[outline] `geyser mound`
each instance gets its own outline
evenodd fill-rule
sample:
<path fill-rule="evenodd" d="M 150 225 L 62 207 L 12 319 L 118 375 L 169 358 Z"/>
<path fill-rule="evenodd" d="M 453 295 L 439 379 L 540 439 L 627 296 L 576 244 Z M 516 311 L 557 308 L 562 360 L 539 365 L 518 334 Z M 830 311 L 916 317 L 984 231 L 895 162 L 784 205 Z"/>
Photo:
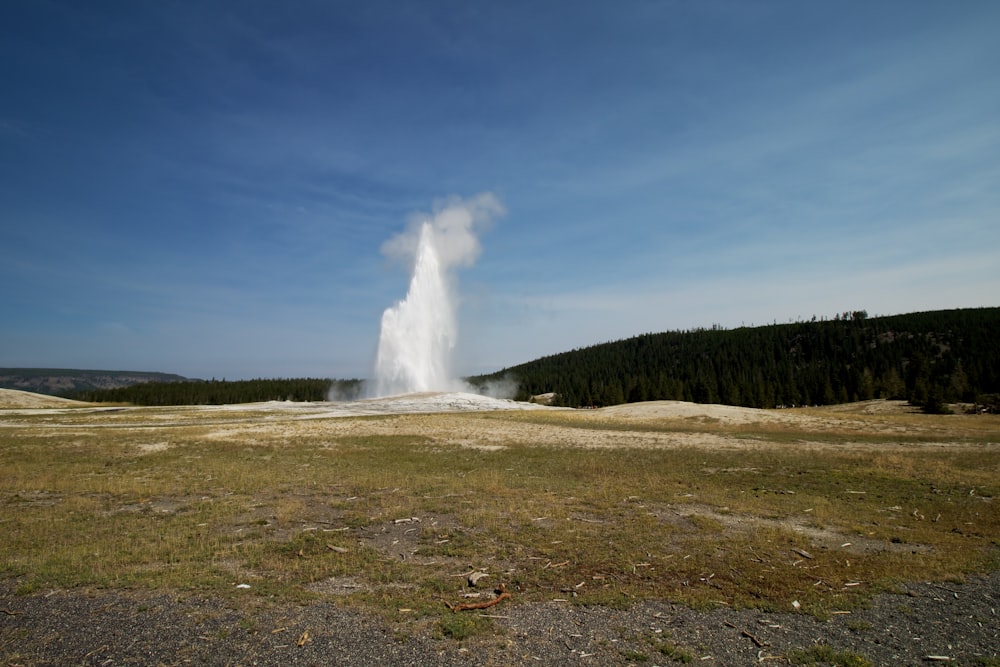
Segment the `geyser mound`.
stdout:
<path fill-rule="evenodd" d="M 437 203 L 434 214 L 416 216 L 406 231 L 383 244 L 382 252 L 391 258 L 412 262 L 410 284 L 405 298 L 383 312 L 371 396 L 380 396 L 433 391 L 463 391 L 468 389 L 463 382 L 452 375 L 451 356 L 458 339 L 457 314 L 457 297 L 454 287 L 454 273 L 457 268 L 471 266 L 481 252 L 477 233 L 505 210 L 492 193 L 484 193 L 467 200 L 453 198 Z"/>

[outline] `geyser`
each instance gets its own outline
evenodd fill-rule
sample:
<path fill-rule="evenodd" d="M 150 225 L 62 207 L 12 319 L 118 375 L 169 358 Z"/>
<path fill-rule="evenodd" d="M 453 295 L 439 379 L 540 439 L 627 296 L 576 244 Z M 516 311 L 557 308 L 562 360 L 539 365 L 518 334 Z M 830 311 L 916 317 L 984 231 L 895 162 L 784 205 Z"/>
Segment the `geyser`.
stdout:
<path fill-rule="evenodd" d="M 436 203 L 433 214 L 415 216 L 406 231 L 383 244 L 381 251 L 389 257 L 411 261 L 411 279 L 405 299 L 384 310 L 375 365 L 373 397 L 425 391 L 460 391 L 467 388 L 462 381 L 452 377 L 451 355 L 457 341 L 457 300 L 454 285 L 454 272 L 457 268 L 473 265 L 481 250 L 476 234 L 494 218 L 504 213 L 504 208 L 492 193 L 483 193 L 467 200 L 455 197 Z"/>

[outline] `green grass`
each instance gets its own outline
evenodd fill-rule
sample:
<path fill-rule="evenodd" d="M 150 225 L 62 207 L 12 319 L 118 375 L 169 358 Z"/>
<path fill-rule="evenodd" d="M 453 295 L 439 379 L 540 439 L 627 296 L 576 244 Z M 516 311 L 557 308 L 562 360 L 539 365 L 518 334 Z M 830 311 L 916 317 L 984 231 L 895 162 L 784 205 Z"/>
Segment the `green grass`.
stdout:
<path fill-rule="evenodd" d="M 570 426 L 581 434 L 618 437 L 636 426 L 573 412 L 469 415 L 425 415 L 296 421 L 270 412 L 252 413 L 153 408 L 112 413 L 0 415 L 0 530 L 0 572 L 25 593 L 58 587 L 165 588 L 299 600 L 330 594 L 320 583 L 351 577 L 364 584 L 341 599 L 398 618 L 437 618 L 442 635 L 459 638 L 481 630 L 443 607 L 463 591 L 462 574 L 478 567 L 490 572 L 489 585 L 505 582 L 517 601 L 563 598 L 577 604 L 622 606 L 644 598 L 668 599 L 706 608 L 720 603 L 785 611 L 794 599 L 816 616 L 855 606 L 900 581 L 960 578 L 998 567 L 1000 449 L 987 421 L 956 417 L 916 422 L 929 440 L 928 425 L 940 424 L 937 440 L 948 446 L 887 446 L 882 421 L 831 436 L 823 448 L 796 446 L 797 441 L 816 442 L 815 433 L 780 430 L 755 432 L 753 446 L 722 449 L 698 446 L 584 448 L 504 435 L 513 426 Z M 649 423 L 646 432 L 675 436 L 727 433 L 726 426 L 685 422 Z M 485 432 L 500 449 L 484 450 L 457 445 L 453 434 Z"/>
<path fill-rule="evenodd" d="M 490 619 L 482 616 L 457 613 L 441 615 L 437 623 L 437 629 L 443 637 L 458 640 L 463 640 L 476 635 L 492 633 L 495 629 Z"/>
<path fill-rule="evenodd" d="M 653 643 L 657 651 L 672 662 L 683 664 L 689 664 L 695 661 L 694 655 L 689 651 L 679 647 L 673 643 L 669 641 L 658 640 Z"/>
<path fill-rule="evenodd" d="M 788 657 L 791 664 L 806 667 L 871 667 L 873 663 L 863 656 L 849 651 L 838 651 L 826 644 L 819 644 L 804 650 L 799 650 L 791 652 Z"/>
<path fill-rule="evenodd" d="M 642 652 L 634 650 L 624 650 L 621 654 L 625 659 L 633 662 L 637 662 L 644 663 L 649 661 L 649 656 Z"/>

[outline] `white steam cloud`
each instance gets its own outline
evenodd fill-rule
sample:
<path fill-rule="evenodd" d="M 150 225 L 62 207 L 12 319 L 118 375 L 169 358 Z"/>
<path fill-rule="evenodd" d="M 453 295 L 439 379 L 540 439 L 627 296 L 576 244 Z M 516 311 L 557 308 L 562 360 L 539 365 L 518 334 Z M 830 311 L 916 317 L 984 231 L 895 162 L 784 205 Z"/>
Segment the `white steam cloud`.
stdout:
<path fill-rule="evenodd" d="M 454 270 L 473 265 L 482 250 L 477 236 L 496 218 L 505 214 L 505 209 L 493 194 L 486 192 L 465 200 L 455 197 L 437 201 L 431 214 L 420 214 L 412 217 L 406 231 L 386 241 L 380 250 L 388 257 L 407 262 L 412 274 L 406 298 L 383 312 L 372 395 L 381 396 L 428 391 L 461 391 L 469 388 L 460 380 L 452 376 L 451 355 L 457 341 L 457 299 L 454 282 Z"/>

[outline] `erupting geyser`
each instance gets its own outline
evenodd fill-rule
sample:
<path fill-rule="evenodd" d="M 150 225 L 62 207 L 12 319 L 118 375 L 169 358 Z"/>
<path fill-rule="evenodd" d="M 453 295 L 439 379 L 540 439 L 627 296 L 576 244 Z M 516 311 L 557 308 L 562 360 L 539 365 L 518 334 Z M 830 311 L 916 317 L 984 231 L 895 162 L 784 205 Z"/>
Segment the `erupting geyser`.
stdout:
<path fill-rule="evenodd" d="M 404 300 L 384 311 L 381 321 L 381 330 L 375 370 L 377 396 L 447 388 L 451 377 L 449 365 L 450 353 L 455 344 L 457 331 L 454 309 L 447 280 L 434 245 L 434 230 L 429 222 L 421 224 L 411 284 Z"/>
<path fill-rule="evenodd" d="M 492 193 L 484 193 L 467 200 L 452 198 L 438 204 L 433 215 L 414 217 L 408 230 L 386 242 L 381 249 L 388 256 L 412 261 L 411 278 L 406 298 L 383 312 L 375 369 L 374 397 L 425 391 L 461 391 L 465 385 L 451 374 L 451 354 L 457 341 L 456 297 L 452 283 L 454 269 L 474 263 L 480 250 L 476 233 L 493 218 L 504 213 L 503 207 Z"/>

